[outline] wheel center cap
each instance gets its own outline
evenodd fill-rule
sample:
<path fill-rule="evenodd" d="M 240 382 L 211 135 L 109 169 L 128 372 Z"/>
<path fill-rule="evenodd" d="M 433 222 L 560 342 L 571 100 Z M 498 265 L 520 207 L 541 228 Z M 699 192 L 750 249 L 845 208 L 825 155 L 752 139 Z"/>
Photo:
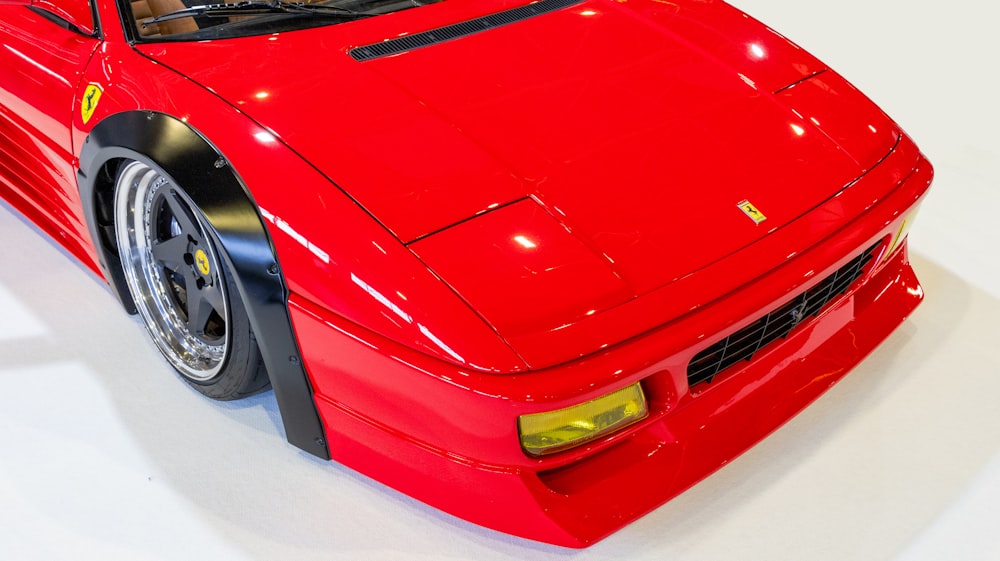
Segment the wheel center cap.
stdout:
<path fill-rule="evenodd" d="M 203 249 L 197 249 L 194 255 L 195 264 L 197 269 L 202 275 L 207 276 L 211 273 L 211 268 L 209 259 L 206 253 Z"/>

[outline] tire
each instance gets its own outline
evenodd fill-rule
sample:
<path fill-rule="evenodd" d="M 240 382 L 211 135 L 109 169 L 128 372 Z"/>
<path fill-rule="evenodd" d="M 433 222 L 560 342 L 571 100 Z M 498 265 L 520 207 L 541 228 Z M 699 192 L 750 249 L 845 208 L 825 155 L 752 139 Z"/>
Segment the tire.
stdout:
<path fill-rule="evenodd" d="M 116 242 L 126 280 L 134 303 L 154 343 L 168 361 L 190 385 L 208 397 L 219 400 L 239 399 L 266 389 L 269 385 L 266 370 L 243 303 L 231 272 L 214 244 L 207 221 L 183 190 L 156 167 L 140 161 L 126 160 L 119 167 L 115 183 L 114 205 Z"/>

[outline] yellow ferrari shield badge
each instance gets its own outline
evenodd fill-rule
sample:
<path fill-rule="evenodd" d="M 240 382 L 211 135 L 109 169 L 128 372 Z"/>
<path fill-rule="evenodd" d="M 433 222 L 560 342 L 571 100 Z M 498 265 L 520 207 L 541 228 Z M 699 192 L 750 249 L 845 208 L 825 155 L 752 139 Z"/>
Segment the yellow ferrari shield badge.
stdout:
<path fill-rule="evenodd" d="M 95 83 L 90 83 L 85 90 L 81 105 L 81 115 L 83 123 L 87 124 L 91 118 L 97 106 L 103 92 L 102 87 Z"/>
<path fill-rule="evenodd" d="M 203 275 L 208 276 L 211 271 L 211 264 L 205 251 L 199 248 L 195 253 L 194 258 L 197 269 Z"/>
<path fill-rule="evenodd" d="M 766 216 L 748 200 L 743 200 L 736 205 L 752 220 L 757 224 L 759 224 L 765 220 L 766 220 Z"/>

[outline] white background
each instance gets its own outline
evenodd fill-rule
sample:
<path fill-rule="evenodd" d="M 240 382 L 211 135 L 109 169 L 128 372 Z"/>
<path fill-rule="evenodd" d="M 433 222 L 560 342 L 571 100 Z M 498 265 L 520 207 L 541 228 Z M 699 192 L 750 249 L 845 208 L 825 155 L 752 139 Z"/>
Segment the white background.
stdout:
<path fill-rule="evenodd" d="M 181 383 L 148 342 L 138 321 L 121 312 L 103 283 L 76 264 L 11 210 L 0 206 L 0 559 L 257 560 L 363 559 L 590 560 L 606 559 L 873 560 L 1000 559 L 1000 334 L 1000 266 L 998 262 L 1000 191 L 999 4 L 985 1 L 873 0 L 736 0 L 737 5 L 803 45 L 849 78 L 905 127 L 937 167 L 937 180 L 911 235 L 912 258 L 928 295 L 923 305 L 882 347 L 828 394 L 760 445 L 678 498 L 588 550 L 576 551 L 541 545 L 485 530 L 438 512 L 336 464 L 316 460 L 286 444 L 271 393 L 232 405 L 208 401 Z"/>

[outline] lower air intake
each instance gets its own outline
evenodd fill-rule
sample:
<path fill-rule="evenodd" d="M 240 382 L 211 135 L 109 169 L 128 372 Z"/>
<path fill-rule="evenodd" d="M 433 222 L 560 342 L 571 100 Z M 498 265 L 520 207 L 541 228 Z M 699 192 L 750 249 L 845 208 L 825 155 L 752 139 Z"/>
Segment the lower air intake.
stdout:
<path fill-rule="evenodd" d="M 765 315 L 747 327 L 729 335 L 696 355 L 689 364 L 687 378 L 690 387 L 712 381 L 714 377 L 728 368 L 742 361 L 750 361 L 756 353 L 774 341 L 787 337 L 795 327 L 810 318 L 819 314 L 827 304 L 846 292 L 862 274 L 866 266 L 872 259 L 879 244 L 875 244 L 812 288 L 781 307 Z"/>

